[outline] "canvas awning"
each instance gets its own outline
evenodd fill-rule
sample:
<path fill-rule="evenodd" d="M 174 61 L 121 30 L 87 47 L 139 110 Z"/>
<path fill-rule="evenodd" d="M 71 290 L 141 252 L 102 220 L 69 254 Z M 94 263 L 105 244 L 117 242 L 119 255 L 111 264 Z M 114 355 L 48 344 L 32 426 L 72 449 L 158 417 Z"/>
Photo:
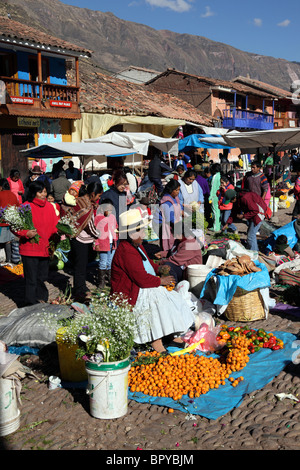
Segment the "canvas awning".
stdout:
<path fill-rule="evenodd" d="M 121 147 L 108 143 L 85 143 L 63 142 L 61 143 L 46 144 L 20 151 L 24 156 L 33 158 L 38 156 L 44 158 L 53 158 L 67 156 L 92 157 L 102 156 L 117 157 L 138 153 L 131 148 Z"/>
<path fill-rule="evenodd" d="M 230 131 L 222 137 L 227 144 L 244 150 L 249 149 L 257 149 L 269 151 L 271 150 L 276 151 L 281 151 L 296 148 L 300 146 L 300 128 L 294 129 L 285 128 L 266 131 L 258 131 L 244 132 Z"/>
<path fill-rule="evenodd" d="M 134 153 L 138 153 L 146 156 L 148 153 L 149 145 L 151 145 L 163 152 L 168 153 L 174 155 L 178 155 L 178 139 L 174 138 L 166 138 L 160 137 L 150 133 L 142 132 L 138 132 L 134 133 L 130 132 L 112 132 L 110 133 L 96 138 L 88 139 L 83 140 L 84 143 L 108 143 L 113 144 L 120 147 L 125 147 L 131 149 Z"/>

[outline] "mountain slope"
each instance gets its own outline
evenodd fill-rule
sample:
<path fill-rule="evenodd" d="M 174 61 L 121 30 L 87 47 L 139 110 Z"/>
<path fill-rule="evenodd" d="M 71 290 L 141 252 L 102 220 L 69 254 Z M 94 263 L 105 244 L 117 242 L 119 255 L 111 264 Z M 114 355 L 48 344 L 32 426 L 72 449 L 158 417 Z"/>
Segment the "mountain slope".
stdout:
<path fill-rule="evenodd" d="M 114 14 L 66 5 L 57 0 L 6 0 L 6 2 L 0 1 L 0 13 L 10 13 L 14 20 L 37 27 L 65 40 L 94 51 L 93 59 L 96 64 L 110 72 L 117 72 L 130 65 L 143 67 L 163 72 L 167 67 L 193 74 L 227 80 L 232 79 L 239 75 L 246 76 L 289 90 L 293 81 L 300 78 L 300 64 L 296 62 L 291 62 L 281 59 L 245 52 L 225 44 L 216 42 L 203 37 L 186 34 L 181 34 L 166 30 L 156 30 L 147 26 L 119 19 Z"/>

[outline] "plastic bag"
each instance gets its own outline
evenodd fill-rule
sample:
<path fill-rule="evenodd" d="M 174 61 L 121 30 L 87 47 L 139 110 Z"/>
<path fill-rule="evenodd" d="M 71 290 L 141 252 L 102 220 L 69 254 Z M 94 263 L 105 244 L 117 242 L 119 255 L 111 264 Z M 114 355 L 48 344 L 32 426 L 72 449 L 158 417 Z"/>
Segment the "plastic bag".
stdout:
<path fill-rule="evenodd" d="M 233 240 L 229 240 L 226 246 L 226 259 L 232 259 L 236 257 L 244 255 L 248 255 L 253 260 L 257 260 L 258 258 L 258 252 L 256 251 L 251 250 L 247 250 L 242 244 L 237 242 Z"/>
<path fill-rule="evenodd" d="M 203 352 L 213 352 L 218 350 L 224 347 L 216 339 L 221 329 L 221 326 L 211 327 L 205 323 L 202 323 L 199 329 L 195 332 L 191 330 L 189 331 L 182 337 L 183 341 L 189 345 L 196 343 L 204 338 L 205 340 L 204 342 L 199 344 L 194 350 L 199 350 Z"/>
<path fill-rule="evenodd" d="M 193 293 L 188 290 L 190 285 L 188 281 L 182 281 L 178 283 L 174 290 L 182 296 L 190 307 L 191 310 L 195 316 L 195 329 L 199 329 L 200 325 L 204 323 L 208 324 L 210 327 L 214 327 L 215 323 L 213 317 L 216 312 L 216 309 L 212 303 L 205 299 L 198 299 Z"/>

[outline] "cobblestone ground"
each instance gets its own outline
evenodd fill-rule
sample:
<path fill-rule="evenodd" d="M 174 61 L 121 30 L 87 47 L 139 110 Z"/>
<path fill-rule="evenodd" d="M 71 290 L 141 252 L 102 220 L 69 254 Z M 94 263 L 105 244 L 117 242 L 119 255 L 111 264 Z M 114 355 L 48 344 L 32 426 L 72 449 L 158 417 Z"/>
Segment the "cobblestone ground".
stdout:
<path fill-rule="evenodd" d="M 48 389 L 48 376 L 59 375 L 59 369 L 56 348 L 53 344 L 39 356 L 29 355 L 23 357 L 24 363 L 34 371 L 37 378 L 26 377 L 22 381 L 22 392 L 21 421 L 19 429 L 1 440 L 2 448 L 8 450 L 118 450 L 134 451 L 138 448 L 153 451 L 242 450 L 300 450 L 300 413 L 299 403 L 288 399 L 280 401 L 274 396 L 280 392 L 292 394 L 300 399 L 300 374 L 299 365 L 291 363 L 276 377 L 261 390 L 257 390 L 245 396 L 242 404 L 217 420 L 211 420 L 198 416 L 193 420 L 187 419 L 189 416 L 182 412 L 168 413 L 168 408 L 129 401 L 128 413 L 123 418 L 108 420 L 100 420 L 92 417 L 89 413 L 89 399 L 84 390 L 59 388 L 54 390 Z M 255 329 L 261 327 L 269 331 L 281 330 L 299 335 L 300 319 L 289 315 L 276 314 L 252 324 Z M 22 300 L 23 290 L 23 281 L 1 285 L 0 302 L 2 315 L 8 314 Z M 71 274 L 60 272 L 51 274 L 48 285 L 51 298 L 56 295 L 69 278 Z M 279 223 L 283 225 L 291 220 L 290 212 L 279 211 Z M 93 285 L 92 276 L 89 282 Z M 243 230 L 242 224 L 238 227 Z"/>

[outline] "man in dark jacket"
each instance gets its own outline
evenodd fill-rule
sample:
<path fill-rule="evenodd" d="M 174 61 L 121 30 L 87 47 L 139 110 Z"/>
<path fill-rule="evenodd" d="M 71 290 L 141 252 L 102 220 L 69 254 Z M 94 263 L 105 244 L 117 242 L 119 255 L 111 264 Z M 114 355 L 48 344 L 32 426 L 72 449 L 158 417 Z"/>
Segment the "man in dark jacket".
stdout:
<path fill-rule="evenodd" d="M 71 182 L 66 178 L 66 174 L 65 171 L 61 170 L 58 177 L 52 181 L 52 188 L 54 196 L 55 202 L 59 203 L 59 205 L 62 201 L 65 194 L 68 190 L 71 185 Z"/>
<path fill-rule="evenodd" d="M 267 214 L 268 208 L 263 199 L 256 193 L 243 190 L 238 195 L 234 189 L 229 189 L 225 194 L 225 203 L 233 203 L 231 214 L 222 230 L 226 230 L 228 226 L 233 222 L 235 217 L 241 220 L 246 219 L 248 227 L 247 236 L 247 243 L 250 250 L 258 251 L 258 247 L 256 235 L 259 230 L 261 225 Z"/>
<path fill-rule="evenodd" d="M 150 182 L 154 184 L 157 192 L 160 196 L 163 190 L 162 180 L 161 182 L 163 172 L 168 174 L 172 172 L 172 170 L 169 166 L 162 162 L 160 156 L 156 154 L 150 162 L 149 164 L 148 175 Z"/>

